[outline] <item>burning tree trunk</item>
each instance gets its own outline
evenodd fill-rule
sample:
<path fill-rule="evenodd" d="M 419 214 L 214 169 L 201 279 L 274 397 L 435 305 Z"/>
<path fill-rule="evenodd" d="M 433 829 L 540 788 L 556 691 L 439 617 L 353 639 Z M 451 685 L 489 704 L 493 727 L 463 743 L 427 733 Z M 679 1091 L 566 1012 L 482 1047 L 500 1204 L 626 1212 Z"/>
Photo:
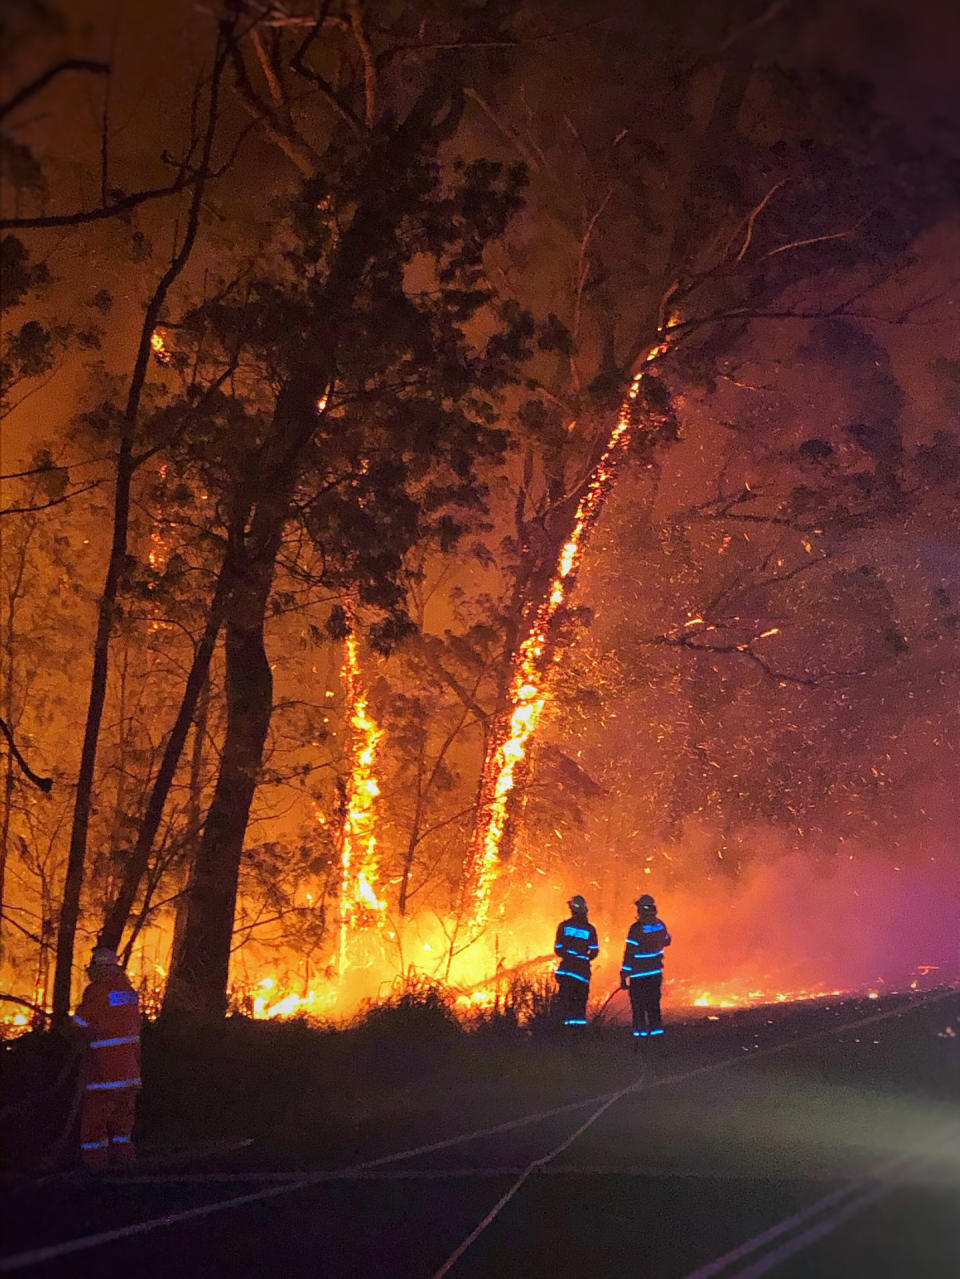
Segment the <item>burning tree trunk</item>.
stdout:
<path fill-rule="evenodd" d="M 632 443 L 641 433 L 651 441 L 677 436 L 664 394 L 656 394 L 655 362 L 666 350 L 672 302 L 705 234 L 715 234 L 714 227 L 703 228 L 693 194 L 707 167 L 716 163 L 727 139 L 736 135 L 736 120 L 750 82 L 760 31 L 780 10 L 776 5 L 762 22 L 738 34 L 717 67 L 712 61 L 694 66 L 686 86 L 691 124 L 688 142 L 675 163 L 670 190 L 671 218 L 656 251 L 663 264 L 652 308 L 645 306 L 652 318 L 639 326 L 641 340 L 628 364 L 631 377 L 615 425 L 586 481 L 575 511 L 554 535 L 551 571 L 544 587 L 544 574 L 520 587 L 524 617 L 530 619 L 516 645 L 509 645 L 509 674 L 505 703 L 499 706 L 487 735 L 477 799 L 475 825 L 465 866 L 457 927 L 450 950 L 451 958 L 463 926 L 475 937 L 486 925 L 494 884 L 514 845 L 524 776 L 530 766 L 530 746 L 540 720 L 551 666 L 559 657 L 557 628 L 568 603 L 590 533 L 598 519 Z M 588 221 L 579 248 L 573 306 L 575 332 L 581 320 L 591 238 L 610 198 L 609 193 Z M 605 334 L 602 377 L 615 373 L 614 327 L 607 316 L 600 321 Z M 581 379 L 573 357 L 570 372 L 572 399 L 579 400 Z"/>
<path fill-rule="evenodd" d="M 387 904 L 377 896 L 378 866 L 375 829 L 376 803 L 379 792 L 375 766 L 382 731 L 369 714 L 367 698 L 362 688 L 356 635 L 351 629 L 345 639 L 345 652 L 342 675 L 346 693 L 346 719 L 349 726 L 349 778 L 344 789 L 344 806 L 340 844 L 340 914 L 336 970 L 341 976 L 347 966 L 350 936 L 359 925 L 380 921 Z"/>
<path fill-rule="evenodd" d="M 478 797 L 477 817 L 467 861 L 460 918 L 474 934 L 487 923 L 492 890 L 500 867 L 511 851 L 516 806 L 521 793 L 517 786 L 528 763 L 528 745 L 537 728 L 545 700 L 550 667 L 557 657 L 556 625 L 573 589 L 588 535 L 598 518 L 636 430 L 643 428 L 644 413 L 635 406 L 645 377 L 652 374 L 651 364 L 667 350 L 665 342 L 659 342 L 645 355 L 641 371 L 635 376 L 602 455 L 590 475 L 575 512 L 571 530 L 560 551 L 554 575 L 525 635 L 512 657 L 507 707 L 498 717 L 488 739 Z"/>

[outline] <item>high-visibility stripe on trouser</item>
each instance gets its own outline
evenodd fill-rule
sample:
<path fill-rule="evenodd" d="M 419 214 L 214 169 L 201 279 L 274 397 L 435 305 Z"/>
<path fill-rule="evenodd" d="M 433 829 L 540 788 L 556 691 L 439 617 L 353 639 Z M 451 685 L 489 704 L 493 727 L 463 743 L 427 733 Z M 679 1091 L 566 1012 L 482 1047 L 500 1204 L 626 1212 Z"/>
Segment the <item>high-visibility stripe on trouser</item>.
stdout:
<path fill-rule="evenodd" d="M 136 1088 L 129 1086 L 112 1090 L 85 1090 L 80 1119 L 80 1147 L 84 1163 L 91 1168 L 104 1168 L 114 1164 L 126 1164 L 132 1162 L 135 1156 L 132 1140 L 136 1103 Z"/>
<path fill-rule="evenodd" d="M 658 972 L 632 976 L 629 985 L 630 998 L 634 1031 L 646 1031 L 653 1034 L 662 1028 L 660 1008 L 660 998 L 662 982 L 662 972 Z"/>
<path fill-rule="evenodd" d="M 555 974 L 557 978 L 564 977 L 568 977 L 589 985 L 590 977 L 562 968 L 558 968 Z"/>

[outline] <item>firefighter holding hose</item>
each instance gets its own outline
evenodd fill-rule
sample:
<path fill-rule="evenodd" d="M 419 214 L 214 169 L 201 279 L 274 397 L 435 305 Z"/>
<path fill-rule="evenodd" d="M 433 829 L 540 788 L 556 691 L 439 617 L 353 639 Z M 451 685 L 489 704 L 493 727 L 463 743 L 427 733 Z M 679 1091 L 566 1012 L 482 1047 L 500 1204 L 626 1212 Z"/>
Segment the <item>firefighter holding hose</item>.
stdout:
<path fill-rule="evenodd" d="M 621 971 L 621 989 L 629 990 L 632 1014 L 634 1040 L 664 1035 L 660 1005 L 663 974 L 663 950 L 671 944 L 671 937 L 663 921 L 659 919 L 655 899 L 647 893 L 636 899 L 637 919 L 629 928 Z"/>
<path fill-rule="evenodd" d="M 579 894 L 569 899 L 570 917 L 558 926 L 555 942 L 555 950 L 560 962 L 555 974 L 559 989 L 559 1002 L 561 1021 L 564 1026 L 587 1025 L 586 1009 L 591 976 L 591 964 L 598 954 L 598 939 L 596 930 L 589 920 L 586 900 Z"/>

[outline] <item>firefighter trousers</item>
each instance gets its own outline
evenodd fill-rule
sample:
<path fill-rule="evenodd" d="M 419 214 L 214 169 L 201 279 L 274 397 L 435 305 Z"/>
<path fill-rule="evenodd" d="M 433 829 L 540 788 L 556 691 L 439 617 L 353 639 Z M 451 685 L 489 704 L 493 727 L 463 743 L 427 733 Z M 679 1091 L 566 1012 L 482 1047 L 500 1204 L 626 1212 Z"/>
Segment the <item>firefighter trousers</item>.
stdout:
<path fill-rule="evenodd" d="M 657 973 L 652 975 L 630 979 L 629 988 L 634 1034 L 643 1037 L 655 1032 L 662 1033 L 661 1006 L 662 973 Z"/>
<path fill-rule="evenodd" d="M 559 990 L 558 1010 L 561 1022 L 565 1025 L 586 1024 L 586 1009 L 589 992 L 589 982 L 566 974 L 557 975 Z"/>
<path fill-rule="evenodd" d="M 137 1088 L 131 1087 L 112 1089 L 92 1089 L 88 1087 L 84 1092 L 80 1120 L 81 1155 L 86 1168 L 97 1169 L 127 1165 L 135 1161 L 135 1152 L 132 1137 L 135 1116 Z"/>

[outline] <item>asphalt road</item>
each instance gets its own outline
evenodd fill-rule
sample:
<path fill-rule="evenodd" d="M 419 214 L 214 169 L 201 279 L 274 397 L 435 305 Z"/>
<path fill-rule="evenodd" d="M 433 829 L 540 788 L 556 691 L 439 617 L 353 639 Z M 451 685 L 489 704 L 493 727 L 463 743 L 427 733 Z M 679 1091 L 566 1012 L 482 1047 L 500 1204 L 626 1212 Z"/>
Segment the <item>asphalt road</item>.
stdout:
<path fill-rule="evenodd" d="M 712 1028 L 658 1042 L 636 1058 L 625 1042 L 558 1044 L 557 1051 L 583 1057 L 583 1093 L 575 1105 L 544 1094 L 542 1108 L 522 1111 L 504 1094 L 501 1128 L 458 1099 L 459 1119 L 411 1147 L 385 1131 L 347 1159 L 339 1149 L 324 1171 L 283 1168 L 255 1148 L 93 1185 L 65 1179 L 21 1188 L 6 1199 L 0 1273 L 133 1278 L 274 1276 L 290 1279 L 475 1279 L 502 1276 L 542 1279 L 700 1279 L 771 1274 L 781 1279 L 955 1279 L 960 1273 L 960 1038 L 960 997 L 953 993 L 903 1004 L 854 1004 L 789 1025 L 773 1014 L 762 1030 L 711 1038 Z"/>

